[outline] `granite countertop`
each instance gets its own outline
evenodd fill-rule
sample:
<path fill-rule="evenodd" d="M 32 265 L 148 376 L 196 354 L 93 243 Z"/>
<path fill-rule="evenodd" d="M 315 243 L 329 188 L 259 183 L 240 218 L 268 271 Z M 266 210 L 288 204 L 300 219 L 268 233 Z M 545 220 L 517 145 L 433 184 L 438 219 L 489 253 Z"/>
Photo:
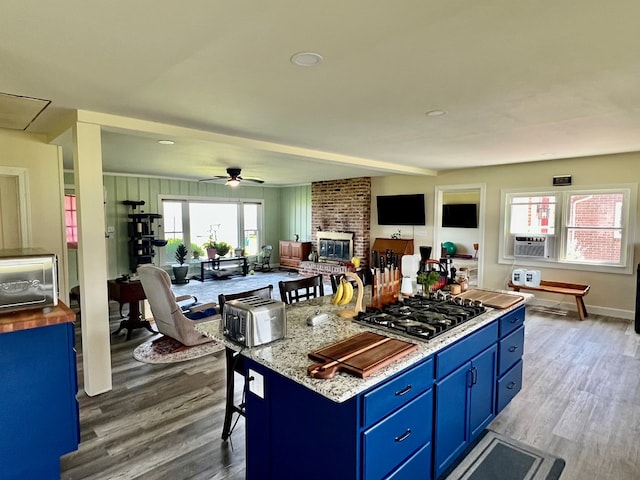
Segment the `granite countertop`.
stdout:
<path fill-rule="evenodd" d="M 383 381 L 390 376 L 429 356 L 523 304 L 523 301 L 503 310 L 488 309 L 485 313 L 426 342 L 413 339 L 359 324 L 349 319 L 345 319 L 336 314 L 340 310 L 354 306 L 342 307 L 331 304 L 331 295 L 286 306 L 287 320 L 287 333 L 286 338 L 267 344 L 251 348 L 244 348 L 226 339 L 222 334 L 221 318 L 196 325 L 198 331 L 232 349 L 239 351 L 245 356 L 322 395 L 336 402 L 343 402 Z M 307 374 L 307 368 L 314 362 L 308 358 L 308 353 L 363 332 L 371 331 L 417 344 L 419 348 L 414 352 L 405 356 L 366 378 L 360 378 L 340 371 L 333 379 L 314 379 Z M 308 326 L 305 319 L 319 311 L 328 314 L 328 320 L 317 326 Z"/>
<path fill-rule="evenodd" d="M 70 322 L 75 322 L 76 314 L 63 303 L 58 300 L 58 305 L 44 308 L 36 308 L 6 313 L 0 315 L 0 334 L 29 329 Z"/>

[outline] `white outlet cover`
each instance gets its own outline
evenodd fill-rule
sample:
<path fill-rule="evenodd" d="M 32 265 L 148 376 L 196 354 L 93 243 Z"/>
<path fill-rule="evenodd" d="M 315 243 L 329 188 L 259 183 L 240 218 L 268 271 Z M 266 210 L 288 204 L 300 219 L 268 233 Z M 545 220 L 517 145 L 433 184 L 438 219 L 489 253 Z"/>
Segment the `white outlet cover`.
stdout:
<path fill-rule="evenodd" d="M 264 379 L 263 375 L 255 371 L 256 370 L 248 369 L 249 387 L 249 391 L 259 397 L 264 399 Z"/>

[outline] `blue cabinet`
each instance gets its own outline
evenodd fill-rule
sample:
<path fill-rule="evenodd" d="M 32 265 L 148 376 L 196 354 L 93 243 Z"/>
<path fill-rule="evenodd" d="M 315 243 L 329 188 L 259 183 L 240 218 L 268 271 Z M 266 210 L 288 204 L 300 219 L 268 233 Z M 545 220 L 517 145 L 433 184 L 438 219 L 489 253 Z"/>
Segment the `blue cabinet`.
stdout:
<path fill-rule="evenodd" d="M 495 384 L 496 373 L 498 325 L 494 323 L 474 333 L 440 353 L 436 355 L 436 365 L 442 367 L 437 369 L 441 376 L 437 378 L 435 386 L 434 467 L 435 478 L 439 476 L 452 464 L 471 442 L 494 418 Z M 450 372 L 455 360 L 457 368 Z M 459 362 L 466 357 L 462 364 Z"/>
<path fill-rule="evenodd" d="M 525 307 L 521 306 L 500 319 L 500 329 L 498 372 L 497 377 L 496 414 L 503 410 L 506 406 L 522 388 L 522 383 L 523 365 L 522 358 L 524 347 L 524 333 Z"/>
<path fill-rule="evenodd" d="M 290 478 L 346 480 L 430 480 L 438 477 L 457 460 L 459 456 L 519 391 L 522 377 L 522 348 L 524 340 L 524 306 L 491 321 L 484 326 L 412 365 L 342 403 L 337 403 L 313 390 L 249 358 L 245 362 L 245 376 L 262 376 L 262 391 L 260 395 L 250 391 L 246 393 L 246 422 L 247 480 L 261 480 Z"/>
<path fill-rule="evenodd" d="M 0 334 L 0 446 L 1 468 L 0 477 L 4 480 L 21 480 L 35 478 L 39 480 L 60 479 L 60 456 L 77 449 L 79 440 L 79 416 L 77 396 L 76 358 L 74 348 L 74 327 L 71 322 L 47 326 Z"/>
<path fill-rule="evenodd" d="M 432 387 L 434 379 L 433 359 L 428 358 L 397 374 L 381 384 L 342 403 L 337 403 L 249 359 L 245 360 L 245 368 L 264 377 L 264 397 L 247 391 L 246 405 L 247 478 L 260 480 L 290 478 L 333 480 L 348 479 L 376 480 L 381 478 L 410 479 L 431 479 L 431 452 L 433 425 L 433 400 Z"/>

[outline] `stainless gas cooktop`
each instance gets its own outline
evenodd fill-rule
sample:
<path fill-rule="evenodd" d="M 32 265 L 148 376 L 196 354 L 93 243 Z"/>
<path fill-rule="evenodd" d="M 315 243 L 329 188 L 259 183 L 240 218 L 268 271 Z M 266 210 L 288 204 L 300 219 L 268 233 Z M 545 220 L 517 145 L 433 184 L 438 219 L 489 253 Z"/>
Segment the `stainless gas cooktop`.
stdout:
<path fill-rule="evenodd" d="M 353 319 L 358 323 L 426 341 L 484 313 L 486 309 L 481 302 L 453 297 L 443 293 L 435 293 L 428 297 L 416 296 L 406 298 L 394 304 L 390 304 L 382 309 L 369 310 L 360 313 Z"/>

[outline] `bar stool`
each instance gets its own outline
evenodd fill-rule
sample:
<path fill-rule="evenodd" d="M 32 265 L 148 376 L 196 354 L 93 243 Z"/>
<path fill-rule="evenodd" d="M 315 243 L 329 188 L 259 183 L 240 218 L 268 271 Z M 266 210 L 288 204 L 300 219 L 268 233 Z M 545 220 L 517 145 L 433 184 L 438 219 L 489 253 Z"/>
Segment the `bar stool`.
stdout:
<path fill-rule="evenodd" d="M 314 276 L 302 278 L 297 280 L 285 281 L 279 281 L 279 287 L 281 298 L 286 304 L 290 304 L 309 299 L 319 297 L 324 295 L 324 287 L 322 273 Z"/>
<path fill-rule="evenodd" d="M 226 371 L 226 391 L 225 414 L 221 438 L 225 442 L 233 431 L 232 422 L 233 414 L 236 413 L 241 416 L 245 416 L 244 392 L 243 395 L 243 401 L 238 405 L 234 404 L 235 384 L 235 374 L 236 372 L 244 376 L 244 363 L 242 355 L 227 346 L 225 349 Z M 268 286 L 248 291 L 231 294 L 219 294 L 218 301 L 221 314 L 224 315 L 224 305 L 227 301 L 239 299 L 251 296 L 258 296 L 272 299 L 273 285 Z M 246 378 L 243 388 L 243 393 L 246 386 Z"/>

